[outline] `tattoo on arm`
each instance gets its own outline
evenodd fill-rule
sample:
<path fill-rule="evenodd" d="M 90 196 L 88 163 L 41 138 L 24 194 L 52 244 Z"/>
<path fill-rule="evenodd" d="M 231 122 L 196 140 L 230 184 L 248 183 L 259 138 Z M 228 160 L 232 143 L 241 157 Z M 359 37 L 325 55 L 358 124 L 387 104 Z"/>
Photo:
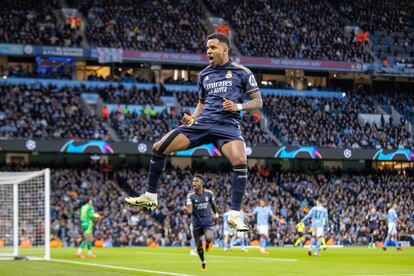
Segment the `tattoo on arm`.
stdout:
<path fill-rule="evenodd" d="M 247 102 L 242 104 L 243 110 L 245 110 L 249 112 L 252 112 L 260 110 L 263 106 L 263 103 L 260 92 L 254 92 L 256 93 L 251 93 L 249 96 L 250 100 Z"/>

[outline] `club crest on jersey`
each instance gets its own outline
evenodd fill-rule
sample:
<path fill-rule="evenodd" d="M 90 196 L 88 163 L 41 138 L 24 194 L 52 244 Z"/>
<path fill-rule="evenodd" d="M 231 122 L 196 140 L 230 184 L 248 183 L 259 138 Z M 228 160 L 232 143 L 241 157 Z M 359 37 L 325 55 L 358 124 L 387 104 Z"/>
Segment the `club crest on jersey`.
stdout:
<path fill-rule="evenodd" d="M 225 76 L 227 78 L 231 78 L 232 76 L 232 71 L 230 70 L 228 70 Z"/>
<path fill-rule="evenodd" d="M 208 197 L 206 195 L 205 200 L 208 201 Z"/>

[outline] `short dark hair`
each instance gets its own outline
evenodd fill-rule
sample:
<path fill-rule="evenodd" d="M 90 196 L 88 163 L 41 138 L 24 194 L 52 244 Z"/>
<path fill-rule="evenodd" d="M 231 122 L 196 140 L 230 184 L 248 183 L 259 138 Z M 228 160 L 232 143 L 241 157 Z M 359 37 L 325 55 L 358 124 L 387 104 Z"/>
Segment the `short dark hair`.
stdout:
<path fill-rule="evenodd" d="M 203 184 L 207 181 L 206 180 L 205 177 L 201 174 L 196 174 L 195 173 L 194 178 L 198 178 L 202 180 Z"/>
<path fill-rule="evenodd" d="M 84 205 L 89 203 L 89 202 L 92 198 L 92 196 L 88 195 L 86 197 L 85 195 L 82 199 L 82 204 Z"/>
<path fill-rule="evenodd" d="M 213 39 L 217 39 L 221 42 L 226 44 L 230 50 L 230 43 L 229 38 L 225 35 L 221 33 L 216 32 L 214 33 L 213 33 L 207 36 L 207 40 Z"/>

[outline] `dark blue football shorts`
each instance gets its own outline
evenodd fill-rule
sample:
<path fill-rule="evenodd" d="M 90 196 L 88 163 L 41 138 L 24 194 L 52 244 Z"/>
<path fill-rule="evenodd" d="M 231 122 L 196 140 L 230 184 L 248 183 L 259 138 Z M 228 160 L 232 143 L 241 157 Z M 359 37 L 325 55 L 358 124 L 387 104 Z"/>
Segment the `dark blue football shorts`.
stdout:
<path fill-rule="evenodd" d="M 244 138 L 242 137 L 240 128 L 230 125 L 218 125 L 197 122 L 190 126 L 182 125 L 176 128 L 176 132 L 184 134 L 190 141 L 188 149 L 200 146 L 206 144 L 212 143 L 221 150 L 221 148 L 225 143 L 236 140 L 239 140 L 244 142 Z"/>
<path fill-rule="evenodd" d="M 211 225 L 208 225 L 204 226 L 199 226 L 193 229 L 192 228 L 193 236 L 195 237 L 199 237 L 203 236 L 206 232 L 208 230 L 214 231 L 213 230 L 213 226 Z"/>

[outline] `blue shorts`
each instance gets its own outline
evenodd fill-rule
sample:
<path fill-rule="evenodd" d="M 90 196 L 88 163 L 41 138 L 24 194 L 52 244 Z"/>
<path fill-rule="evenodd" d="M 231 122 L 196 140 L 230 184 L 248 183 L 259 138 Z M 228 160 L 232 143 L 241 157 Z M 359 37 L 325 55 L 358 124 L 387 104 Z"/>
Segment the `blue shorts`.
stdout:
<path fill-rule="evenodd" d="M 213 231 L 213 229 L 212 225 L 209 225 L 205 226 L 197 227 L 192 230 L 194 238 L 203 236 L 207 230 L 209 230 Z"/>
<path fill-rule="evenodd" d="M 191 126 L 183 125 L 176 128 L 176 131 L 185 135 L 190 141 L 189 149 L 203 145 L 212 143 L 221 150 L 221 148 L 225 143 L 236 140 L 245 141 L 241 134 L 240 128 L 234 126 L 228 125 L 216 125 L 197 122 Z"/>

